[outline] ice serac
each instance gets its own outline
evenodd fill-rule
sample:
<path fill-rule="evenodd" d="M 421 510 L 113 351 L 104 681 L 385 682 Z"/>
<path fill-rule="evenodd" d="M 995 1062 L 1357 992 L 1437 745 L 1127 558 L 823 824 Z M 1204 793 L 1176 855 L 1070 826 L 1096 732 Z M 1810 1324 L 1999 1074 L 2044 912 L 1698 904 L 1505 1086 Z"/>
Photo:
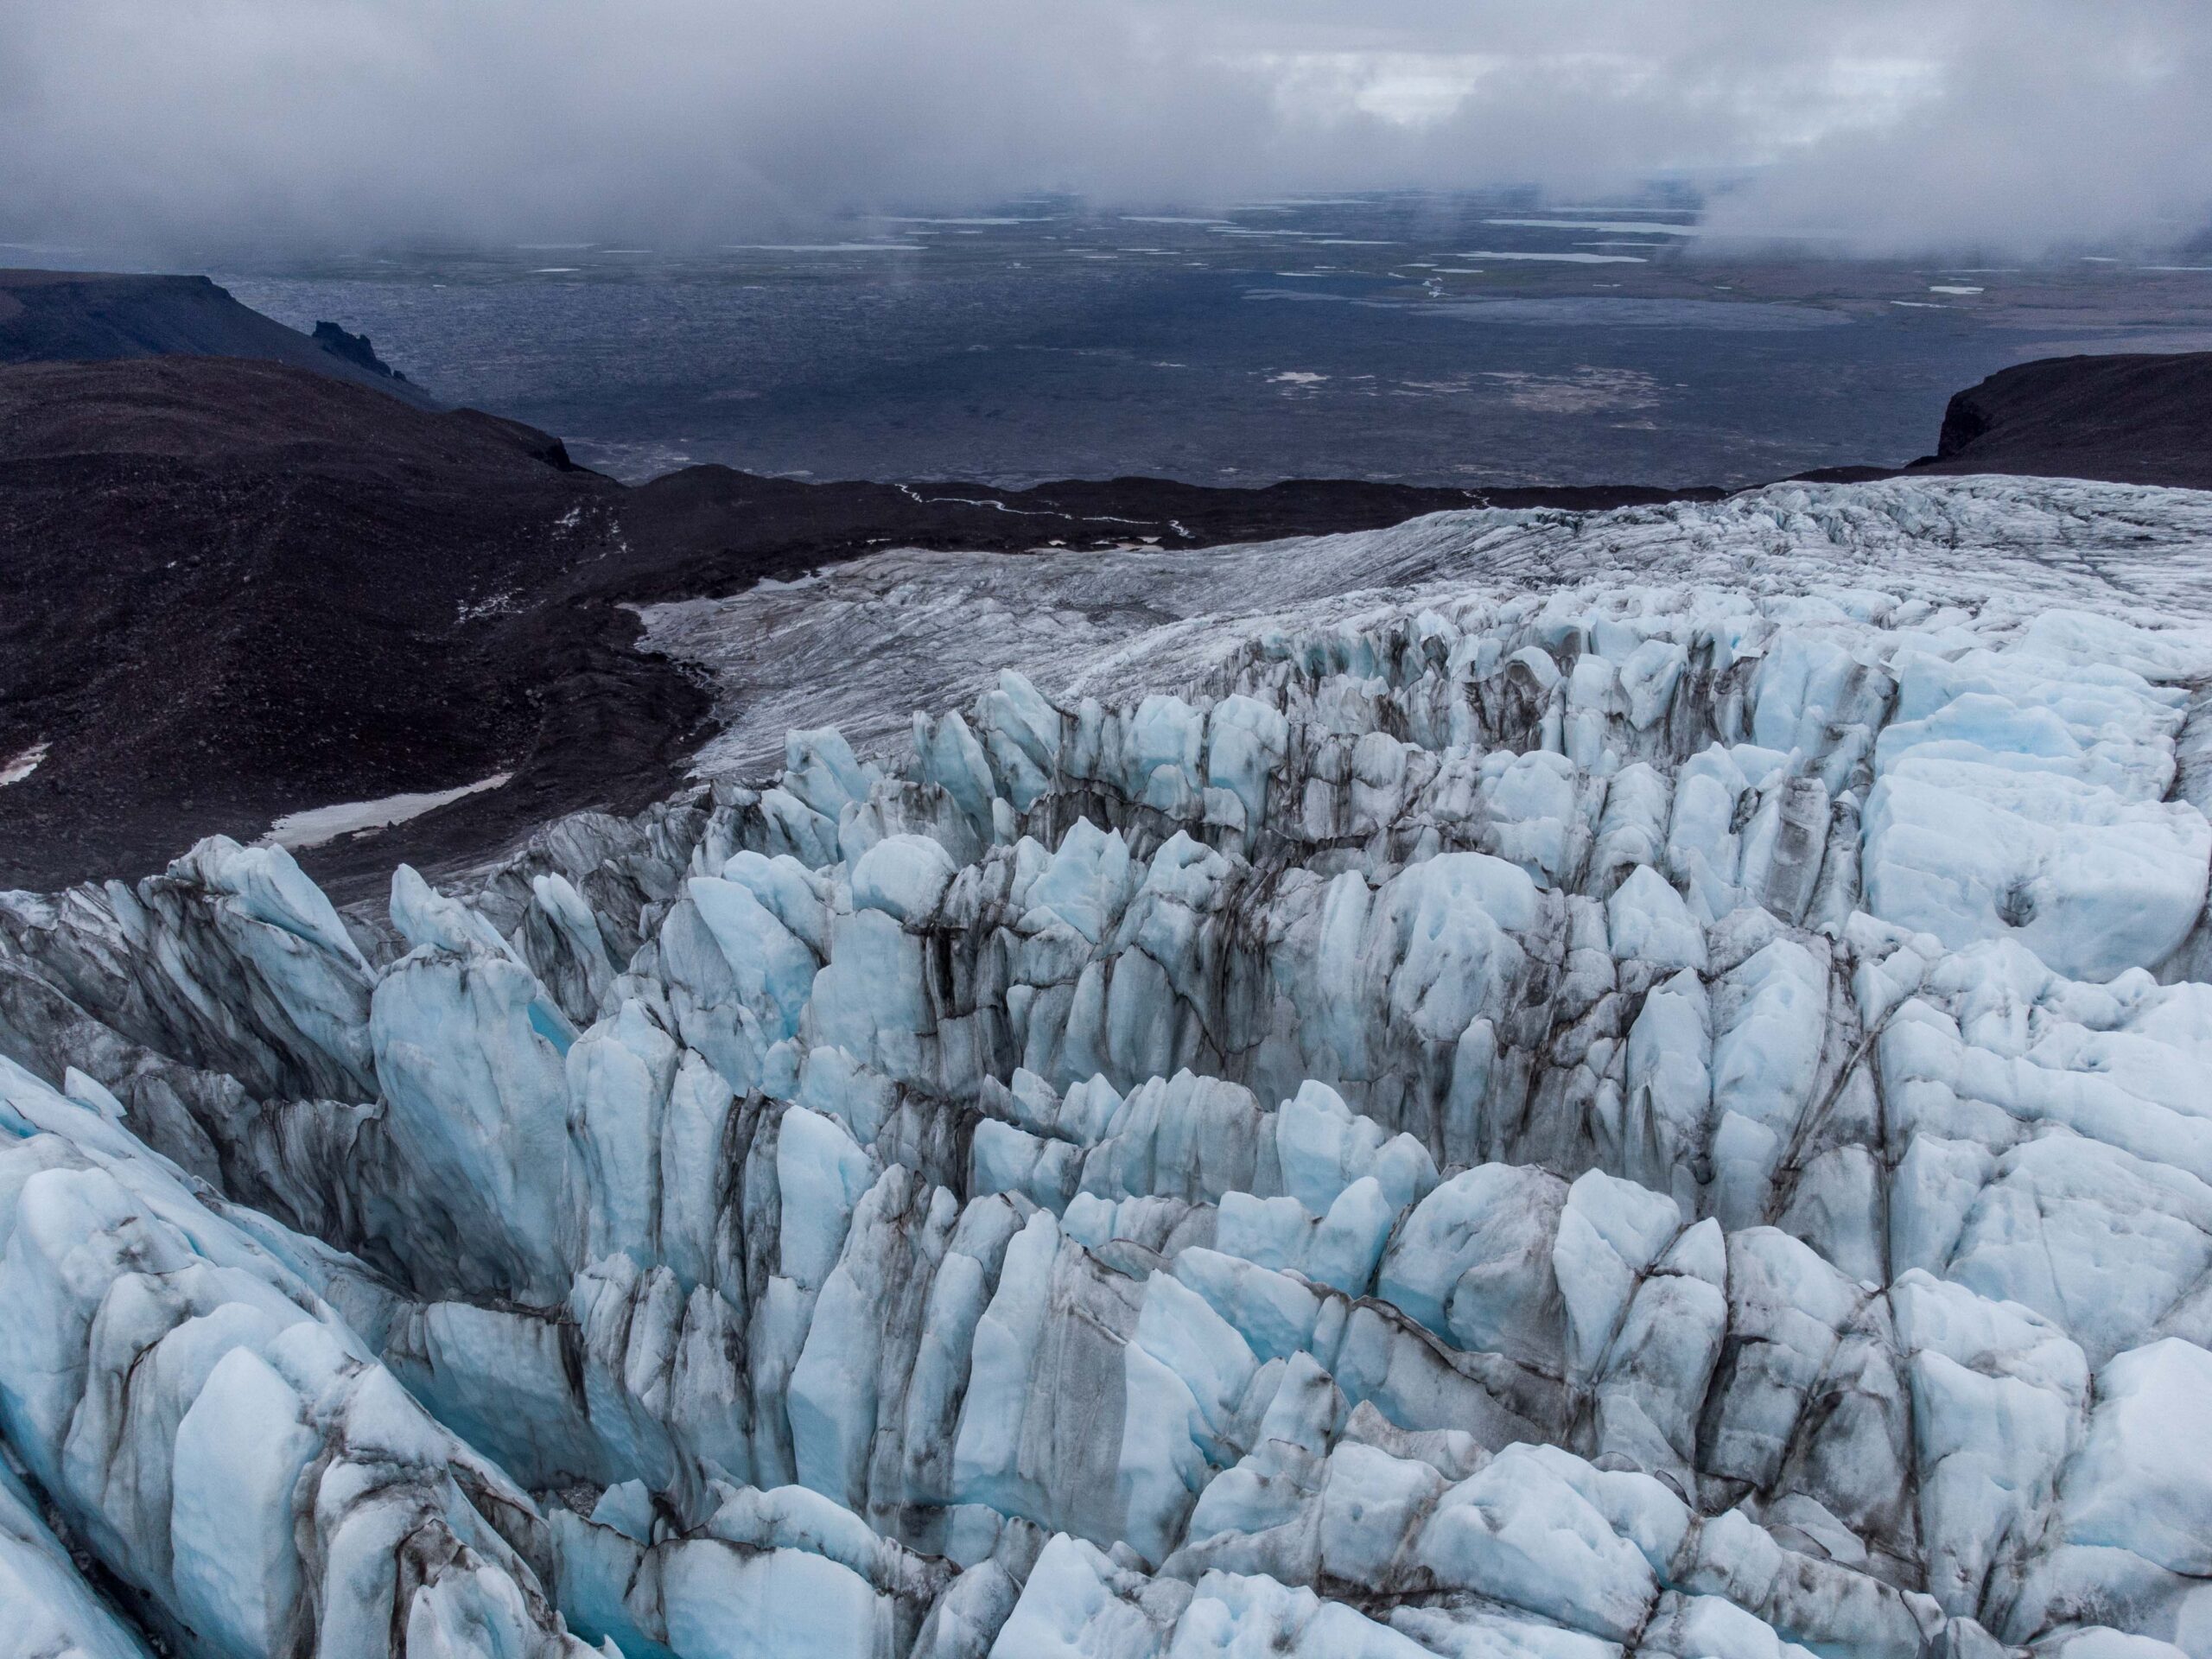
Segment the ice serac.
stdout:
<path fill-rule="evenodd" d="M 24 1618 L 91 1653 L 142 1650 L 73 1575 L 29 1513 L 30 1486 L 105 1567 L 148 1631 L 189 1652 L 284 1655 L 313 1642 L 327 1653 L 581 1655 L 584 1647 L 564 1634 L 530 1558 L 548 1559 L 546 1525 L 530 1497 L 426 1413 L 313 1285 L 353 1270 L 327 1247 L 231 1208 L 99 1112 L 0 1060 L 0 1431 L 24 1474 L 6 1483 Z"/>
<path fill-rule="evenodd" d="M 1048 677 L 977 664 L 973 699 L 850 741 L 830 725 L 790 734 L 774 777 L 695 789 L 629 822 L 584 814 L 466 880 L 397 873 L 388 906 L 340 916 L 281 850 L 207 842 L 156 880 L 0 902 L 0 1600 L 27 1654 L 825 1656 L 900 1659 L 1286 1653 L 1398 1659 L 2212 1658 L 2212 583 L 2192 587 L 2212 513 L 2176 493 L 1967 480 L 1762 492 L 1714 505 L 1595 516 L 1478 513 L 1269 552 L 1292 613 L 1179 620 Z M 2050 548 L 2104 587 L 2062 604 Z"/>

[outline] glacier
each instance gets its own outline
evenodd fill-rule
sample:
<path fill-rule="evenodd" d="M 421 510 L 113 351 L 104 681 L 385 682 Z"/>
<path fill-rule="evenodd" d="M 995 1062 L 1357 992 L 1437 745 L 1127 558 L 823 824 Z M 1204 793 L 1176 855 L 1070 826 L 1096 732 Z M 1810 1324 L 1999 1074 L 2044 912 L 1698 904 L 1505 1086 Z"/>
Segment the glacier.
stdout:
<path fill-rule="evenodd" d="M 1191 1659 L 1276 1653 L 1383 1659 L 2209 1659 L 2212 1595 L 2212 496 L 2057 481 L 1970 479 L 1775 487 L 1695 506 L 1443 515 L 1387 531 L 1198 554 L 880 555 L 800 584 L 649 611 L 649 638 L 715 676 L 724 703 L 702 784 L 632 819 L 577 814 L 485 869 L 393 875 L 388 902 L 338 910 L 279 846 L 207 840 L 147 880 L 0 896 L 0 1659 L 68 1655 Z"/>

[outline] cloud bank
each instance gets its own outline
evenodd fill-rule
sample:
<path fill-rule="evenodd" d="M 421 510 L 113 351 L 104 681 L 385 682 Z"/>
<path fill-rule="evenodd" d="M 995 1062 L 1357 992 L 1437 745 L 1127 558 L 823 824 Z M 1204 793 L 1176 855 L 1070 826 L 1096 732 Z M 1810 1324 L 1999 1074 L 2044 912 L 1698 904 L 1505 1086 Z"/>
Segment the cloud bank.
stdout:
<path fill-rule="evenodd" d="M 1883 252 L 2179 242 L 2212 221 L 2212 8 L 2178 0 L 0 0 L 0 236 L 159 246 L 277 237 L 359 244 L 399 238 L 711 240 L 855 212 L 951 207 L 1055 189 L 1116 206 L 1204 204 L 1289 191 L 1527 185 L 1584 198 L 1662 176 L 1725 182 L 1712 222 L 1735 236 L 1813 232 L 1835 248 Z"/>

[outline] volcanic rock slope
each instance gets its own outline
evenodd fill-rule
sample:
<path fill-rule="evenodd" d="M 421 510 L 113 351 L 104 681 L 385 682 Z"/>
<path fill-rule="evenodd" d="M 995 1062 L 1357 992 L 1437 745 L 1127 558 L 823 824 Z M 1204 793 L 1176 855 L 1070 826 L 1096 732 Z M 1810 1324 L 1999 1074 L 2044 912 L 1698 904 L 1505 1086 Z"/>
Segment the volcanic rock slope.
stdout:
<path fill-rule="evenodd" d="M 366 336 L 349 334 L 335 323 L 318 322 L 312 335 L 302 334 L 242 304 L 206 276 L 0 268 L 0 364 L 108 361 L 168 356 L 252 359 L 285 364 L 292 368 L 370 388 L 422 410 L 437 409 L 438 401 L 380 360 Z"/>
<path fill-rule="evenodd" d="M 0 1654 L 361 1656 L 1359 1656 L 1363 1659 L 1990 1659 L 2007 1649 L 2101 1659 L 2212 1654 L 2212 496 L 1971 479 L 1801 488 L 1612 515 L 1479 512 L 1273 550 L 1273 579 L 1153 629 L 999 681 L 880 747 L 794 730 L 773 782 L 699 790 L 632 819 L 568 818 L 488 877 L 441 893 L 403 867 L 385 914 L 341 916 L 280 851 L 210 840 L 156 879 L 0 902 Z M 887 623 L 850 654 L 886 698 L 938 636 L 896 644 L 897 561 L 842 571 L 818 596 Z"/>
<path fill-rule="evenodd" d="M 2033 474 L 2113 480 L 2200 489 L 2212 488 L 2212 353 L 2113 354 L 2037 359 L 2003 370 L 1952 397 L 1944 416 L 1936 455 L 1915 464 L 1915 472 Z"/>

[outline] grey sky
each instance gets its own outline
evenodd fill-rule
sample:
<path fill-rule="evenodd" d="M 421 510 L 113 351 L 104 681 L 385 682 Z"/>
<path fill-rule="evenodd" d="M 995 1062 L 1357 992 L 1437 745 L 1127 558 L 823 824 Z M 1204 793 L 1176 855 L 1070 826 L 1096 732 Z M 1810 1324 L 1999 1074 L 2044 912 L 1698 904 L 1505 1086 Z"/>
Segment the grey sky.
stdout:
<path fill-rule="evenodd" d="M 1587 197 L 1666 171 L 1743 175 L 1714 217 L 1733 231 L 1806 230 L 1874 251 L 1979 246 L 2021 251 L 2112 238 L 2168 242 L 2212 218 L 2212 4 L 2197 0 L 0 0 L 0 234 L 159 240 L 264 233 L 700 238 L 848 210 L 968 204 L 1036 189 L 1071 189 L 1121 205 L 1215 201 L 1266 192 L 1528 182 Z"/>

